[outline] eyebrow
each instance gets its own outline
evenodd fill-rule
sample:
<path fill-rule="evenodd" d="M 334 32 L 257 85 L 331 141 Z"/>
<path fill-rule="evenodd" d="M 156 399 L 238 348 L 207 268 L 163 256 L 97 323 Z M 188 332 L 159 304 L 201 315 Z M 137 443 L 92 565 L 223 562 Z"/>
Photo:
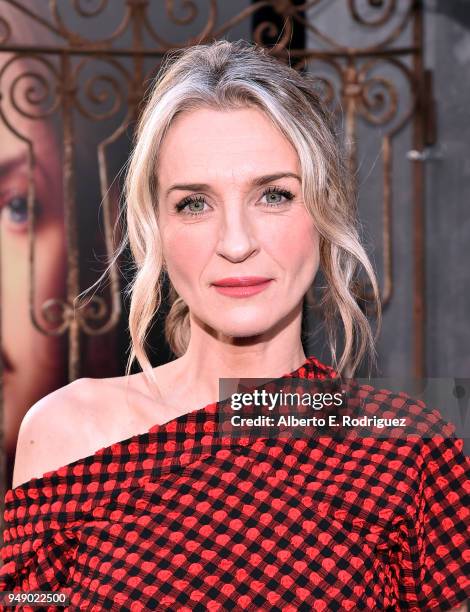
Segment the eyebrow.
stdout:
<path fill-rule="evenodd" d="M 27 153 L 21 153 L 13 157 L 2 160 L 0 160 L 0 180 L 12 174 L 24 166 L 28 169 L 29 159 Z M 36 154 L 33 163 L 33 173 L 35 168 L 38 168 L 40 174 L 44 180 L 51 180 L 48 168 L 43 165 L 42 161 Z"/>
<path fill-rule="evenodd" d="M 28 159 L 26 153 L 22 153 L 14 157 L 0 161 L 0 177 L 6 176 L 14 171 L 20 167 L 27 164 Z"/>
<path fill-rule="evenodd" d="M 294 178 L 301 182 L 301 178 L 296 173 L 290 172 L 279 172 L 275 173 L 256 177 L 251 181 L 251 185 L 255 187 L 259 187 L 276 180 L 288 177 Z M 173 190 L 187 190 L 192 191 L 211 190 L 211 186 L 205 183 L 186 183 L 184 184 L 174 184 L 166 191 L 165 196 L 168 196 Z"/>

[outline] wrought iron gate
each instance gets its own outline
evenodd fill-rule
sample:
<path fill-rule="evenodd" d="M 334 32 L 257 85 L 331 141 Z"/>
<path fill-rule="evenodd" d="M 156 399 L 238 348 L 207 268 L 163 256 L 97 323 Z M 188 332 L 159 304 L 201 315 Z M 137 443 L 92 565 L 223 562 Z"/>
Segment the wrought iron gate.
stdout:
<path fill-rule="evenodd" d="M 338 42 L 331 32 L 322 31 L 315 22 L 314 13 L 325 1 L 260 0 L 240 3 L 223 0 L 150 2 L 146 0 L 124 0 L 114 3 L 111 17 L 109 1 L 51 0 L 41 13 L 36 10 L 39 3 L 16 0 L 0 0 L 0 121 L 26 146 L 28 174 L 27 204 L 28 210 L 29 305 L 32 325 L 44 335 L 68 335 L 68 377 L 71 381 L 80 375 L 81 338 L 85 335 L 101 336 L 115 327 L 121 316 L 121 299 L 117 269 L 111 269 L 109 299 L 96 295 L 87 309 L 74 313 L 73 300 L 84 288 L 80 282 L 79 223 L 77 219 L 77 145 L 81 135 L 77 130 L 75 118 L 80 117 L 98 126 L 115 119 L 113 127 L 97 146 L 100 196 L 103 208 L 103 227 L 107 253 L 111 256 L 114 215 L 110 194 L 112 179 L 108 165 L 108 150 L 124 135 L 136 117 L 146 85 L 160 59 L 168 49 L 230 36 L 234 30 L 246 21 L 253 25 L 252 39 L 261 44 L 268 44 L 272 53 L 300 70 L 316 71 L 318 66 L 328 67 L 335 79 L 323 75 L 323 91 L 328 103 L 343 109 L 351 169 L 357 166 L 357 123 L 359 118 L 381 128 L 383 175 L 382 228 L 382 268 L 380 272 L 384 308 L 392 298 L 395 280 L 392 267 L 393 241 L 391 232 L 393 171 L 392 164 L 393 139 L 405 127 L 413 132 L 413 262 L 414 376 L 424 377 L 424 180 L 421 156 L 423 148 L 434 141 L 431 76 L 423 67 L 423 10 L 421 0 L 404 0 L 398 13 L 398 0 L 341 0 L 352 24 L 379 33 L 374 45 L 356 46 Z M 38 162 L 34 141 L 20 131 L 6 111 L 6 100 L 14 111 L 36 122 L 58 116 L 62 131 L 62 171 L 64 223 L 67 248 L 66 299 L 53 298 L 41 305 L 43 320 L 39 320 L 34 307 L 36 280 L 35 227 L 36 223 L 34 170 Z M 379 72 L 382 66 L 393 67 L 405 79 L 409 92 L 409 105 L 392 129 L 385 129 L 397 112 L 400 94 L 394 82 Z M 45 36 L 14 38 L 19 18 L 24 23 L 30 22 Z M 292 43 L 300 29 L 320 46 L 296 48 Z M 85 34 L 83 24 L 92 29 L 100 19 L 104 21 L 98 37 Z M 25 67 L 8 81 L 8 70 L 23 63 Z M 402 45 L 400 41 L 406 29 L 411 29 L 411 43 Z M 169 24 L 173 33 L 180 29 L 186 33 L 171 39 L 165 34 Z M 157 5 L 160 22 L 153 14 Z M 0 373 L 3 378 L 3 364 L 0 360 Z"/>

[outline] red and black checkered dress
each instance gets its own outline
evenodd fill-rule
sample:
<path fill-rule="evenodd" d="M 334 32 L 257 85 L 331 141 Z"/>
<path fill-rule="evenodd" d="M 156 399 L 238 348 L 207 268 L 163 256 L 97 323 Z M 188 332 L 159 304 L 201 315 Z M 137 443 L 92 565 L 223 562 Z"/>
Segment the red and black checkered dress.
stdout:
<path fill-rule="evenodd" d="M 63 591 L 71 596 L 70 610 L 162 610 L 177 611 L 272 610 L 277 612 L 323 610 L 448 610 L 470 598 L 469 571 L 470 558 L 469 513 L 470 461 L 462 452 L 462 440 L 446 436 L 408 441 L 367 438 L 336 440 L 331 437 L 232 439 L 216 436 L 216 411 L 216 402 L 110 446 L 6 492 L 5 527 L 0 574 L 0 591 L 21 590 Z M 364 387 L 363 400 L 375 409 L 393 404 L 396 412 L 417 412 L 417 406 L 409 396 Z M 311 356 L 301 367 L 281 379 L 334 377 L 337 373 Z"/>

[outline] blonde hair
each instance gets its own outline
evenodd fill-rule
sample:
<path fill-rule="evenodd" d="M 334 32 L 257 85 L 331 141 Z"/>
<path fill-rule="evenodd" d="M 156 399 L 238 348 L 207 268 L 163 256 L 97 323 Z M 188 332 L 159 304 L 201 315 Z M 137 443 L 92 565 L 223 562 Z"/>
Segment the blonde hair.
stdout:
<path fill-rule="evenodd" d="M 251 106 L 261 109 L 293 145 L 297 151 L 301 166 L 303 199 L 320 235 L 320 268 L 327 283 L 318 305 L 324 318 L 333 366 L 342 374 L 348 366 L 348 375 L 352 375 L 366 354 L 375 362 L 375 340 L 368 319 L 359 306 L 354 291 L 358 269 L 362 266 L 371 283 L 378 323 L 377 336 L 380 328 L 381 310 L 378 286 L 372 266 L 359 238 L 355 206 L 346 167 L 330 115 L 319 100 L 316 78 L 307 74 L 303 75 L 272 57 L 265 49 L 242 40 L 234 42 L 219 40 L 214 42 L 171 51 L 167 55 L 150 91 L 135 134 L 135 144 L 127 169 L 124 197 L 126 207 L 128 240 L 136 264 L 136 273 L 127 291 L 130 301 L 129 327 L 131 339 L 131 348 L 126 371 L 127 375 L 135 358 L 155 383 L 155 376 L 144 347 L 151 323 L 161 304 L 161 292 L 164 263 L 158 223 L 157 172 L 158 153 L 163 140 L 175 117 L 181 113 L 205 107 L 221 110 Z M 165 323 L 165 336 L 173 353 L 179 357 L 186 352 L 190 336 L 189 308 L 171 285 L 170 310 Z M 337 320 L 339 316 L 344 329 L 344 349 L 338 363 L 337 356 Z M 313 284 L 305 296 L 308 304 L 314 304 Z"/>

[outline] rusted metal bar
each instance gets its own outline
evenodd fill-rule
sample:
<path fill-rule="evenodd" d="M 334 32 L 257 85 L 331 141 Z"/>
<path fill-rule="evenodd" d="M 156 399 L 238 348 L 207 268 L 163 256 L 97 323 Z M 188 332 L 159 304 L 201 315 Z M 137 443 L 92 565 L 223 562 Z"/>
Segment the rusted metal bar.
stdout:
<path fill-rule="evenodd" d="M 383 276 L 384 278 L 381 299 L 383 309 L 390 302 L 393 290 L 393 281 L 392 232 L 392 145 L 390 136 L 386 135 L 383 139 L 382 146 L 383 170 L 383 219 L 382 223 L 383 257 Z"/>
<path fill-rule="evenodd" d="M 426 375 L 425 352 L 425 327 L 426 323 L 425 300 L 425 252 L 424 235 L 425 213 L 424 201 L 425 195 L 424 172 L 424 165 L 420 160 L 412 161 L 413 181 L 413 208 L 412 212 L 413 222 L 413 273 L 414 283 L 413 306 L 413 375 L 418 379 L 423 379 Z M 424 99 L 423 58 L 421 53 L 413 55 L 413 66 L 419 85 L 417 110 L 413 122 L 413 146 L 415 150 L 422 151 L 424 144 L 424 123 L 423 119 Z M 413 30 L 414 44 L 421 49 L 423 44 L 423 21 L 420 3 L 416 2 L 414 7 Z"/>
<path fill-rule="evenodd" d="M 69 307 L 67 311 L 69 318 L 69 356 L 68 371 L 69 380 L 73 381 L 79 376 L 80 360 L 80 332 L 79 321 L 74 312 L 72 307 L 74 299 L 79 293 L 79 267 L 77 233 L 75 191 L 74 142 L 73 111 L 75 92 L 75 86 L 71 79 L 71 73 L 70 58 L 68 53 L 62 52 L 61 59 L 62 87 L 63 152 L 63 182 L 64 218 L 67 246 L 67 303 Z"/>
<path fill-rule="evenodd" d="M 161 57 L 167 52 L 169 48 L 156 49 L 146 49 L 93 47 L 92 45 L 86 47 L 62 46 L 50 46 L 32 45 L 27 47 L 23 47 L 18 45 L 6 44 L 0 46 L 0 52 L 8 52 L 30 54 L 35 53 L 49 55 L 61 55 L 66 50 L 69 56 L 112 56 L 131 57 L 135 56 L 150 57 Z M 335 57 L 339 58 L 350 57 L 387 57 L 420 54 L 420 49 L 414 45 L 407 47 L 395 47 L 391 49 L 351 50 L 297 50 L 295 49 L 289 50 L 289 55 L 294 58 L 304 58 L 308 59 L 317 58 L 328 58 Z M 202 38 L 201 43 L 207 42 Z"/>
<path fill-rule="evenodd" d="M 358 75 L 355 63 L 350 57 L 344 71 L 342 96 L 345 120 L 345 132 L 346 140 L 345 145 L 350 179 L 353 184 L 353 188 L 355 195 L 357 192 L 357 154 L 356 131 L 356 123 L 358 111 L 358 100 L 361 94 L 361 86 L 358 82 Z M 355 198 L 353 205 L 357 206 L 357 198 Z"/>

